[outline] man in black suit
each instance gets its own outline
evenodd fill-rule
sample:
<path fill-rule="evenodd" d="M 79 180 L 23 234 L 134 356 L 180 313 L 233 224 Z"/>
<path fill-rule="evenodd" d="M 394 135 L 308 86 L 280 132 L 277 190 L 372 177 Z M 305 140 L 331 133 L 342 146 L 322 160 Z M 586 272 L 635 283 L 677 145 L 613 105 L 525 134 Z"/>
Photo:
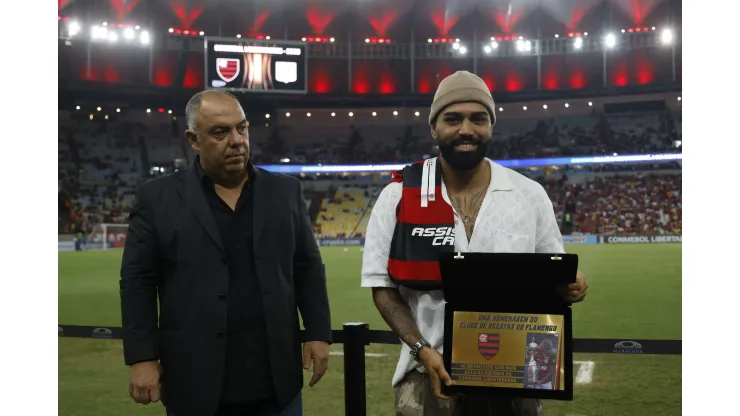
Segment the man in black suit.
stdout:
<path fill-rule="evenodd" d="M 163 402 L 170 416 L 270 415 L 291 416 L 302 414 L 303 369 L 313 367 L 312 387 L 327 371 L 331 326 L 324 269 L 298 179 L 255 168 L 250 162 L 248 123 L 238 100 L 228 93 L 207 91 L 196 94 L 187 105 L 187 139 L 198 154 L 191 167 L 141 185 L 129 218 L 129 229 L 122 261 L 120 285 L 125 363 L 130 366 L 130 395 L 137 403 Z M 306 334 L 300 340 L 299 308 Z"/>

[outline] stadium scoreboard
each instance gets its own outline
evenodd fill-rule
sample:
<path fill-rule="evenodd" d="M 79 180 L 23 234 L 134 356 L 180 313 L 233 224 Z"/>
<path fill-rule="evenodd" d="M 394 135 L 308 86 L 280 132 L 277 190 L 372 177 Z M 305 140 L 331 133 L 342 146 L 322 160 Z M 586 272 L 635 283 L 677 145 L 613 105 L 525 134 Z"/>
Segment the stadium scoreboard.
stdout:
<path fill-rule="evenodd" d="M 305 94 L 307 90 L 307 48 L 305 42 L 281 40 L 265 40 L 206 37 L 204 41 L 205 53 L 205 89 L 245 92 L 290 93 Z"/>

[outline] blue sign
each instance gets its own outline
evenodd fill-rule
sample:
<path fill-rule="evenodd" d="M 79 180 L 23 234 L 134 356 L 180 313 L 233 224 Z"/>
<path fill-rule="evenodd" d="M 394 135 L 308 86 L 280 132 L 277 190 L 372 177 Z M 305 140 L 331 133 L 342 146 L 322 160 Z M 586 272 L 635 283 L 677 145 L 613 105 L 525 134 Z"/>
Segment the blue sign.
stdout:
<path fill-rule="evenodd" d="M 596 236 L 592 235 L 563 235 L 563 243 L 567 245 L 568 244 L 597 244 L 598 240 Z"/>
<path fill-rule="evenodd" d="M 364 242 L 365 242 L 364 238 L 337 238 L 333 239 L 317 239 L 318 246 L 364 246 Z"/>
<path fill-rule="evenodd" d="M 662 154 L 622 155 L 600 156 L 566 157 L 527 159 L 497 160 L 493 161 L 502 166 L 510 168 L 522 168 L 531 167 L 600 164 L 641 163 L 650 163 L 674 161 L 682 161 L 682 153 L 665 153 Z M 410 163 L 400 164 L 356 165 L 264 165 L 258 166 L 268 171 L 286 174 L 307 173 L 381 172 L 387 172 L 400 170 Z"/>

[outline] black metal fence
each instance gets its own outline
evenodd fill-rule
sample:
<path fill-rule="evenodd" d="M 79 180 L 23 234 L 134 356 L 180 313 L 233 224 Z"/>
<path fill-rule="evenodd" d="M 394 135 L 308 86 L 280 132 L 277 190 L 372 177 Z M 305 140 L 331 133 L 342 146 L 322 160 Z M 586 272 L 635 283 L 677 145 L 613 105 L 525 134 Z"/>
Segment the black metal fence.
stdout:
<path fill-rule="evenodd" d="M 343 325 L 343 330 L 332 330 L 334 344 L 343 344 L 344 354 L 344 372 L 345 416 L 366 416 L 365 346 L 372 344 L 400 344 L 399 338 L 391 331 L 371 330 L 367 324 L 360 322 L 348 322 Z M 573 353 L 602 353 L 623 354 L 682 355 L 682 340 L 639 340 L 626 338 L 614 339 L 601 339 L 579 338 L 573 340 Z M 76 326 L 60 325 L 58 329 L 58 337 L 110 339 L 122 339 L 122 328 L 115 327 Z"/>

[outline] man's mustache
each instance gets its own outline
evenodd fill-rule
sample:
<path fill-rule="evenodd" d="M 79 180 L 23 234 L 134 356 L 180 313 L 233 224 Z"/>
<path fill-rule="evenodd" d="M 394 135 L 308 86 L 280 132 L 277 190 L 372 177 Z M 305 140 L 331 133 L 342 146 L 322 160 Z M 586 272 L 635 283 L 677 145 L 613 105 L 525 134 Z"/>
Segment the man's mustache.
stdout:
<path fill-rule="evenodd" d="M 466 144 L 478 145 L 482 143 L 482 140 L 473 138 L 474 137 L 460 137 L 446 143 L 451 146 L 456 146 Z"/>

